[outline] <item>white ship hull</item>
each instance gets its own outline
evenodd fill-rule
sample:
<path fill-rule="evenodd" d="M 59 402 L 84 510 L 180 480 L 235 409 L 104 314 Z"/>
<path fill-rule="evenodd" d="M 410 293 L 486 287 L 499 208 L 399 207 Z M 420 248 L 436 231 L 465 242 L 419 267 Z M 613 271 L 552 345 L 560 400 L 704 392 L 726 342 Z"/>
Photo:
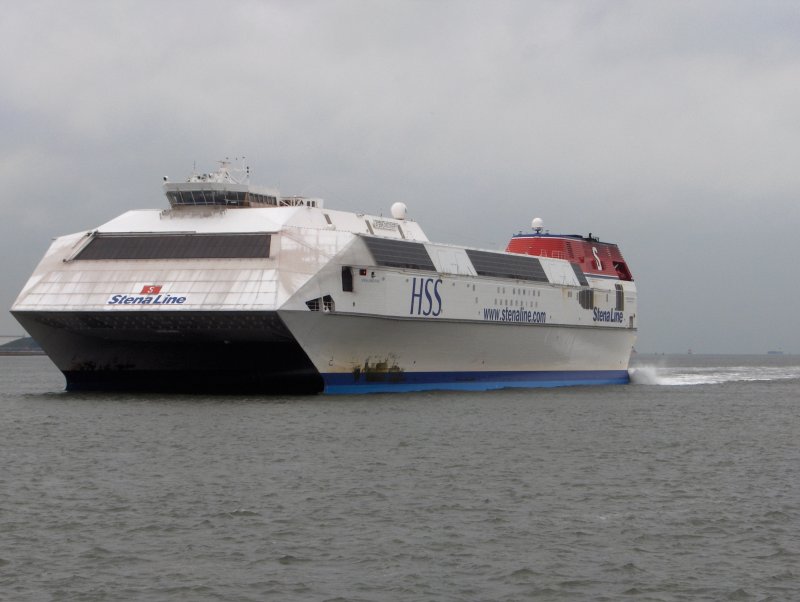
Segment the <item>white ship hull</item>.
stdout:
<path fill-rule="evenodd" d="M 319 312 L 312 314 L 288 311 L 278 313 L 324 379 L 325 392 L 338 393 L 428 390 L 432 389 L 483 390 L 510 387 L 545 387 L 586 384 L 620 384 L 628 382 L 628 362 L 636 333 L 630 329 L 510 324 L 440 320 L 433 322 L 423 320 L 347 315 Z"/>

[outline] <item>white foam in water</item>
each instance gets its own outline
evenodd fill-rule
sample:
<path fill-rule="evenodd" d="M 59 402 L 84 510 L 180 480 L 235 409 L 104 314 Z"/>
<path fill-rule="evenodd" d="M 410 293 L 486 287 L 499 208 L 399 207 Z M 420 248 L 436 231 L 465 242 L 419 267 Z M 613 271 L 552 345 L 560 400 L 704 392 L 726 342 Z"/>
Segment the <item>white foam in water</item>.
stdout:
<path fill-rule="evenodd" d="M 719 384 L 727 382 L 756 381 L 783 380 L 800 378 L 800 367 L 775 367 L 753 366 L 725 367 L 668 367 L 649 365 L 642 365 L 629 369 L 630 379 L 633 384 L 644 385 L 675 386 L 688 385 Z"/>
<path fill-rule="evenodd" d="M 629 374 L 630 380 L 633 384 L 650 385 L 654 385 L 671 384 L 663 382 L 664 378 L 660 372 L 664 369 L 654 366 L 637 366 L 639 367 L 629 369 Z"/>

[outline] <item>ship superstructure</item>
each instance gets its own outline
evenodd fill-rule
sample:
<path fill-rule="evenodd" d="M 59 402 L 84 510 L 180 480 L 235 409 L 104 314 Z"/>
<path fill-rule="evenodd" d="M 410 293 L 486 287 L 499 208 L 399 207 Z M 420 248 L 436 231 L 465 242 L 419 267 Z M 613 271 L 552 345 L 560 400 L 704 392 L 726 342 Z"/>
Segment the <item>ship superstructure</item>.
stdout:
<path fill-rule="evenodd" d="M 430 242 L 416 222 L 407 218 L 404 204 L 396 202 L 389 217 L 328 210 L 320 199 L 280 195 L 276 190 L 258 189 L 232 177 L 228 163 L 213 174 L 194 175 L 185 183 L 163 183 L 170 209 L 130 211 L 93 230 L 56 238 L 11 310 L 64 374 L 70 390 L 156 390 L 160 391 L 341 393 L 445 389 L 482 390 L 495 388 L 624 383 L 637 328 L 635 283 L 619 249 L 592 236 L 547 234 L 536 219 L 532 233 L 513 236 L 505 253 Z"/>

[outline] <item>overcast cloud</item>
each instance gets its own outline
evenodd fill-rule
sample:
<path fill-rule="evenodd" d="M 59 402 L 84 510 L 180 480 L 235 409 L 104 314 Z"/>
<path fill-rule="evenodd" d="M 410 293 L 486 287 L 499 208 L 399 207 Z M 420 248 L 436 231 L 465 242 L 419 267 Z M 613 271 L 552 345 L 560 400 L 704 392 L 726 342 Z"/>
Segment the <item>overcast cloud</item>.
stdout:
<path fill-rule="evenodd" d="M 279 187 L 284 193 L 322 196 L 330 208 L 386 213 L 393 201 L 404 200 L 431 239 L 498 249 L 539 215 L 552 232 L 589 233 L 620 243 L 640 288 L 640 351 L 759 352 L 774 349 L 800 353 L 796 248 L 800 219 L 797 200 L 800 183 L 800 4 L 793 2 L 602 2 L 398 2 L 380 1 L 263 2 L 35 1 L 2 3 L 0 26 L 0 242 L 3 254 L 2 306 L 8 309 L 53 236 L 97 226 L 128 209 L 167 206 L 160 187 L 162 174 L 182 180 L 193 166 L 209 171 L 221 157 L 247 154 L 255 183 Z M 6 311 L 0 318 L 0 334 L 22 332 Z"/>

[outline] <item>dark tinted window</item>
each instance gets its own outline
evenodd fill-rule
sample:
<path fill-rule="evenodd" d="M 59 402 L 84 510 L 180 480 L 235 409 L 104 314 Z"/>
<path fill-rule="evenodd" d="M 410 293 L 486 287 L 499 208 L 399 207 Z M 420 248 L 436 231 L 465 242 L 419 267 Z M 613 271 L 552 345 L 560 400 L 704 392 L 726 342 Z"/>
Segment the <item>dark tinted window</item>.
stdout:
<path fill-rule="evenodd" d="M 467 249 L 466 251 L 478 275 L 536 281 L 549 282 L 538 258 L 528 256 L 496 253 Z"/>
<path fill-rule="evenodd" d="M 585 289 L 578 292 L 578 301 L 582 308 L 587 309 L 592 309 L 594 306 L 594 291 L 591 289 Z"/>
<path fill-rule="evenodd" d="M 90 242 L 74 259 L 81 260 L 184 259 L 223 258 L 268 258 L 270 249 L 270 236 L 266 234 L 180 234 L 158 235 L 151 234 L 133 235 L 108 235 L 98 234 Z"/>
<path fill-rule="evenodd" d="M 404 241 L 365 236 L 363 238 L 377 265 L 393 267 L 405 268 L 435 271 L 435 267 L 426 249 L 422 243 Z"/>

